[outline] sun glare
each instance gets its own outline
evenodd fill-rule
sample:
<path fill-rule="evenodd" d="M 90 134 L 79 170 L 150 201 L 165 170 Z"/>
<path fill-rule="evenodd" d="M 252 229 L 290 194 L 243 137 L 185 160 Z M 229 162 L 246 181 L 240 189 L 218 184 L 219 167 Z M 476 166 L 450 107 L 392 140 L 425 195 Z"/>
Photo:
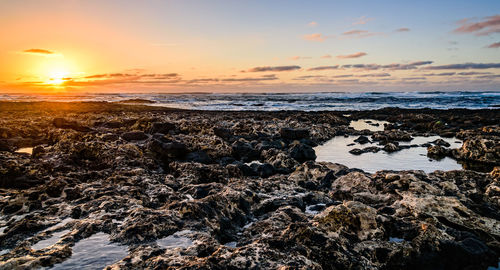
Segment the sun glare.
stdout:
<path fill-rule="evenodd" d="M 70 73 L 66 70 L 60 69 L 56 70 L 53 70 L 49 72 L 49 78 L 46 82 L 47 84 L 54 85 L 60 85 L 64 83 L 65 82 L 65 78 L 68 78 L 69 74 Z"/>

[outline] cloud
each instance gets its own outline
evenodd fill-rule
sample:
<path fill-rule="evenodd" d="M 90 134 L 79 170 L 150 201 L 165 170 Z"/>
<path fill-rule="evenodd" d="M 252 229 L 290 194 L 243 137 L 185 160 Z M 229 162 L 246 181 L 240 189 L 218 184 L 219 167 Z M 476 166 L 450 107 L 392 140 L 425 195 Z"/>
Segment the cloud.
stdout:
<path fill-rule="evenodd" d="M 369 18 L 365 16 L 363 16 L 359 18 L 354 22 L 353 21 L 353 25 L 363 25 L 370 21 L 374 20 L 373 18 Z"/>
<path fill-rule="evenodd" d="M 312 21 L 308 23 L 309 28 L 310 27 L 314 27 L 318 25 L 318 23 L 314 21 Z"/>
<path fill-rule="evenodd" d="M 496 68 L 500 68 L 500 63 L 464 63 L 462 64 L 451 64 L 447 65 L 431 66 L 426 67 L 423 69 L 432 70 L 443 70 L 450 69 L 454 70 L 467 69 L 485 69 Z"/>
<path fill-rule="evenodd" d="M 452 32 L 459 33 L 473 33 L 477 36 L 481 36 L 486 35 L 493 33 L 500 33 L 500 15 L 495 15 L 493 16 L 489 16 L 482 19 L 484 20 L 477 22 L 470 22 L 469 19 L 464 19 L 458 22 L 461 25 Z"/>
<path fill-rule="evenodd" d="M 352 30 L 344 32 L 343 31 L 342 35 L 347 38 L 347 37 L 354 38 L 363 38 L 381 34 L 383 33 L 368 32 L 370 31 L 362 30 Z"/>
<path fill-rule="evenodd" d="M 289 59 L 291 60 L 301 60 L 306 59 L 310 59 L 313 57 L 301 56 L 294 56 Z"/>
<path fill-rule="evenodd" d="M 488 46 L 486 47 L 489 48 L 500 48 L 500 42 L 496 42 L 496 43 L 491 44 Z"/>
<path fill-rule="evenodd" d="M 49 50 L 41 49 L 27 49 L 22 52 L 28 54 L 45 55 L 53 55 L 56 53 L 54 52 Z"/>
<path fill-rule="evenodd" d="M 394 31 L 396 32 L 408 32 L 411 30 L 409 28 L 403 27 L 401 28 L 399 28 Z"/>
<path fill-rule="evenodd" d="M 299 80 L 316 79 L 325 78 L 325 76 L 319 75 L 307 75 L 305 76 L 301 76 L 291 79 L 294 80 Z"/>
<path fill-rule="evenodd" d="M 500 74 L 494 74 L 490 75 L 484 75 L 476 77 L 476 78 L 481 79 L 495 79 L 500 78 Z"/>
<path fill-rule="evenodd" d="M 425 76 L 452 76 L 456 74 L 455 72 L 446 72 L 444 73 L 434 73 L 422 74 Z"/>
<path fill-rule="evenodd" d="M 326 37 L 320 33 L 314 33 L 312 34 L 304 35 L 303 38 L 305 40 L 311 41 L 322 42 L 326 39 Z"/>
<path fill-rule="evenodd" d="M 360 75 L 357 77 L 387 77 L 392 76 L 388 73 L 374 73 L 372 74 L 366 74 Z"/>
<path fill-rule="evenodd" d="M 333 66 L 321 66 L 310 68 L 309 67 L 308 71 L 315 71 L 330 70 L 334 70 L 339 68 L 339 66 L 337 65 Z"/>
<path fill-rule="evenodd" d="M 321 56 L 322 59 L 328 59 L 332 58 L 332 56 L 328 54 Z"/>
<path fill-rule="evenodd" d="M 456 74 L 459 75 L 466 76 L 477 75 L 483 75 L 494 74 L 490 72 L 460 72 Z"/>
<path fill-rule="evenodd" d="M 337 58 L 342 59 L 358 58 L 364 56 L 368 55 L 364 52 L 359 52 L 357 53 L 346 55 L 338 55 Z"/>
<path fill-rule="evenodd" d="M 425 80 L 428 78 L 424 77 L 406 77 L 401 79 L 404 81 L 410 81 L 421 80 Z"/>
<path fill-rule="evenodd" d="M 368 31 L 362 30 L 350 30 L 352 31 L 343 32 L 342 35 L 359 35 L 369 33 Z"/>
<path fill-rule="evenodd" d="M 276 80 L 280 78 L 276 77 L 273 73 L 273 75 L 269 75 L 255 78 L 232 78 L 222 79 L 219 81 L 228 82 L 246 82 L 265 81 Z"/>
<path fill-rule="evenodd" d="M 275 66 L 273 67 L 269 66 L 255 67 L 248 70 L 247 72 L 263 72 L 274 71 L 278 72 L 285 71 L 291 71 L 300 69 L 302 67 L 295 65 L 291 65 L 293 66 Z"/>
<path fill-rule="evenodd" d="M 434 62 L 430 61 L 419 61 L 415 62 L 412 62 L 408 64 L 402 64 L 396 63 L 384 65 L 374 64 L 365 64 L 343 65 L 342 68 L 344 69 L 348 69 L 353 68 L 353 69 L 374 70 L 382 69 L 395 70 L 406 70 L 415 69 L 420 66 L 425 65 L 431 64 Z"/>

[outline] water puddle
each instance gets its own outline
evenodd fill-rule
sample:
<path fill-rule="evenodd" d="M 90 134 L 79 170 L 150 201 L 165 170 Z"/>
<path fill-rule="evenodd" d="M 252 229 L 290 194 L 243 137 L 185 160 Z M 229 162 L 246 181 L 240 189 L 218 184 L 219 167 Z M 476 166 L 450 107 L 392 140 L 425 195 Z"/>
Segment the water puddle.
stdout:
<path fill-rule="evenodd" d="M 62 231 L 53 233 L 51 237 L 47 239 L 42 240 L 33 245 L 32 248 L 34 250 L 40 250 L 46 248 L 55 244 L 60 240 L 62 236 L 70 232 L 70 230 L 64 230 Z"/>
<path fill-rule="evenodd" d="M 3 249 L 5 250 L 0 250 L 0 256 L 3 255 L 4 255 L 10 252 L 12 250 L 10 249 Z"/>
<path fill-rule="evenodd" d="M 229 243 L 225 243 L 224 246 L 232 248 L 236 248 L 237 244 L 237 242 L 227 242 Z"/>
<path fill-rule="evenodd" d="M 389 242 L 398 243 L 404 242 L 405 240 L 401 238 L 393 237 L 389 237 Z"/>
<path fill-rule="evenodd" d="M 189 237 L 185 236 L 189 234 L 193 231 L 188 230 L 184 230 L 175 233 L 171 235 L 157 240 L 158 247 L 159 246 L 163 248 L 187 248 L 193 245 L 193 242 Z"/>
<path fill-rule="evenodd" d="M 326 206 L 326 205 L 321 203 L 321 204 L 310 205 L 306 206 L 306 208 L 305 213 L 306 213 L 310 214 L 315 215 L 324 210 Z"/>
<path fill-rule="evenodd" d="M 31 155 L 32 153 L 33 147 L 25 147 L 24 148 L 20 148 L 14 152 L 18 153 L 22 153 Z"/>
<path fill-rule="evenodd" d="M 358 120 L 355 120 L 351 121 L 349 127 L 351 127 L 359 131 L 367 129 L 371 131 L 383 131 L 384 129 L 384 124 L 389 124 L 389 122 L 370 119 L 362 119 Z"/>
<path fill-rule="evenodd" d="M 420 146 L 401 150 L 393 153 L 388 153 L 382 150 L 376 153 L 369 152 L 358 155 L 354 155 L 348 152 L 355 148 L 364 148 L 370 146 L 384 147 L 372 142 L 361 145 L 354 142 L 359 136 L 350 136 L 346 137 L 338 136 L 323 144 L 315 148 L 318 162 L 323 161 L 343 164 L 351 168 L 358 168 L 370 173 L 382 170 L 393 170 L 397 171 L 404 170 L 422 170 L 428 173 L 437 170 L 441 170 L 445 171 L 462 169 L 462 165 L 455 160 L 448 157 L 438 160 L 431 159 L 427 157 L 427 148 L 419 145 L 431 142 L 437 139 L 442 139 L 450 144 L 450 148 L 457 148 L 461 146 L 461 142 L 454 138 L 441 138 L 440 136 L 416 137 L 410 142 L 399 142 L 400 146 L 416 144 Z"/>
<path fill-rule="evenodd" d="M 54 265 L 51 269 L 102 269 L 108 265 L 116 262 L 128 255 L 127 247 L 125 246 L 110 242 L 107 234 L 101 232 L 91 236 L 91 237 L 80 240 L 72 247 L 72 256 L 68 259 L 59 264 Z"/>

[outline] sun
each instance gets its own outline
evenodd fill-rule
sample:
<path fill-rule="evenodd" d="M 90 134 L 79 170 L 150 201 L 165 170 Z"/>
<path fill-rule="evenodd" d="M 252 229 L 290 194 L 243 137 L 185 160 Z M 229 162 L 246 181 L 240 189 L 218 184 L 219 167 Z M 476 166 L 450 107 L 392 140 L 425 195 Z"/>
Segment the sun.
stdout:
<path fill-rule="evenodd" d="M 67 70 L 63 69 L 54 69 L 56 70 L 51 70 L 48 74 L 49 79 L 45 82 L 48 84 L 53 85 L 62 85 L 67 79 L 65 78 L 68 78 L 70 73 Z"/>

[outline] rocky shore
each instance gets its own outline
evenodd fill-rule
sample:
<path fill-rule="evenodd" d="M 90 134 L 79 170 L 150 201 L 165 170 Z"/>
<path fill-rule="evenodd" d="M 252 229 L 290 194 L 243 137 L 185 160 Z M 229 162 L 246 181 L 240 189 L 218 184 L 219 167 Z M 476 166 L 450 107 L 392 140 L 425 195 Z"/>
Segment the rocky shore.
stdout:
<path fill-rule="evenodd" d="M 102 103 L 23 103 L 0 102 L 0 269 L 26 269 L 54 266 L 71 258 L 79 242 L 97 235 L 107 235 L 111 243 L 123 246 L 127 252 L 116 260 L 101 266 L 113 269 L 482 269 L 498 265 L 500 256 L 500 166 L 500 110 L 407 110 L 391 108 L 372 111 L 332 112 L 229 112 L 188 111 L 138 105 Z M 316 162 L 314 147 L 334 137 L 358 135 L 359 154 L 370 151 L 394 152 L 403 149 L 399 142 L 412 140 L 414 136 L 438 135 L 464 140 L 462 148 L 452 149 L 443 141 L 435 141 L 426 146 L 430 158 L 451 157 L 464 164 L 464 170 L 434 172 L 427 174 L 421 171 L 381 171 L 371 174 L 336 163 Z M 387 121 L 383 131 L 355 130 L 349 127 L 350 121 L 360 119 L 371 119 Z M 378 146 L 367 150 L 361 145 L 368 140 L 377 142 Z M 56 236 L 54 243 L 39 248 L 33 247 Z"/>

